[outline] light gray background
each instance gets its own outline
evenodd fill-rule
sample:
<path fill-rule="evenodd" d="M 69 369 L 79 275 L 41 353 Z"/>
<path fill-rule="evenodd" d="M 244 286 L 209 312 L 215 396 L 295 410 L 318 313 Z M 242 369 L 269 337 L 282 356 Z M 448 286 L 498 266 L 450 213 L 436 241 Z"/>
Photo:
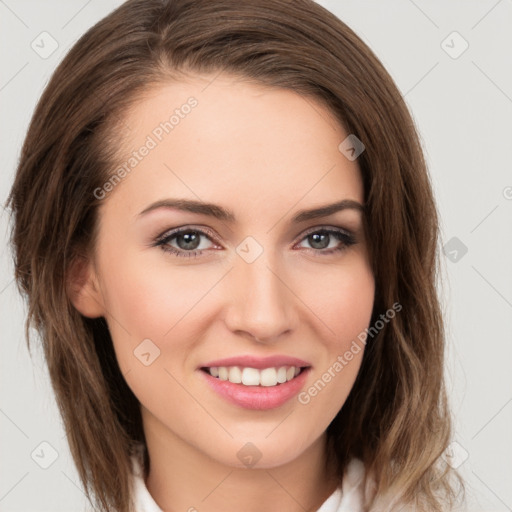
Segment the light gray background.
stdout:
<path fill-rule="evenodd" d="M 512 511 L 512 244 L 512 183 L 511 160 L 512 134 L 512 0 L 453 1 L 399 0 L 387 1 L 323 0 L 319 2 L 345 21 L 377 54 L 403 93 L 419 129 L 430 168 L 442 220 L 443 245 L 452 240 L 443 259 L 445 284 L 442 293 L 445 306 L 449 347 L 447 369 L 450 396 L 456 418 L 455 446 L 451 462 L 459 467 L 466 479 L 469 493 L 468 511 Z M 86 502 L 73 465 L 40 351 L 31 360 L 25 347 L 23 328 L 25 309 L 13 283 L 11 258 L 8 248 L 8 220 L 6 212 L 0 208 L 1 258 L 0 278 L 1 364 L 0 443 L 0 511 L 84 511 Z M 37 100 L 57 64 L 80 35 L 122 1 L 78 0 L 43 1 L 0 0 L 0 59 L 1 152 L 0 201 L 5 204 L 28 123 Z M 31 47 L 32 40 L 43 47 L 40 34 L 46 30 L 58 43 L 57 51 L 43 59 Z M 48 442 L 59 455 L 47 470 L 39 466 L 52 462 L 52 449 L 39 443 Z M 468 47 L 460 56 L 466 40 Z M 46 38 L 45 49 L 51 48 Z"/>

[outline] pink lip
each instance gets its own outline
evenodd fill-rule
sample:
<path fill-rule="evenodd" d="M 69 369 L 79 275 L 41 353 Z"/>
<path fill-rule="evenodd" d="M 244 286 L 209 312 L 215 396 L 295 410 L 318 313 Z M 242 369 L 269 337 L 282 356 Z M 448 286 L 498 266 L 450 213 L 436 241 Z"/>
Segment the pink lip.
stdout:
<path fill-rule="evenodd" d="M 212 361 L 200 366 L 200 368 L 210 367 L 218 367 L 222 366 L 227 367 L 232 366 L 249 367 L 257 369 L 262 369 L 272 367 L 290 366 L 303 367 L 309 367 L 311 364 L 303 360 L 293 357 L 282 355 L 270 356 L 263 358 L 247 355 L 245 356 L 238 356 Z"/>
<path fill-rule="evenodd" d="M 240 384 L 236 384 L 213 377 L 207 371 L 199 370 L 199 374 L 203 376 L 209 386 L 216 392 L 231 403 L 246 409 L 261 410 L 266 410 L 279 407 L 298 394 L 303 387 L 311 369 L 306 368 L 297 376 L 288 382 L 269 387 L 261 386 L 247 386 Z M 230 366 L 224 362 L 229 360 L 224 360 L 222 365 Z M 291 366 L 298 366 L 296 363 Z"/>

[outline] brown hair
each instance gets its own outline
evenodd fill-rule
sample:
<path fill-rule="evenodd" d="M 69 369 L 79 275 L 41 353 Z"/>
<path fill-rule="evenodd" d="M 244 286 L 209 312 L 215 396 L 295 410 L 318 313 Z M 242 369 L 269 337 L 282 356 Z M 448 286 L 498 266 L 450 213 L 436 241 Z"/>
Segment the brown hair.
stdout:
<path fill-rule="evenodd" d="M 70 303 L 66 282 L 72 264 L 94 247 L 100 202 L 93 192 L 105 182 L 115 165 L 120 143 L 114 135 L 123 113 L 149 86 L 178 79 L 182 74 L 223 71 L 266 85 L 285 88 L 320 101 L 329 107 L 348 133 L 357 135 L 367 149 L 357 158 L 363 178 L 371 260 L 376 283 L 375 303 L 372 321 L 398 301 L 404 309 L 367 344 L 358 378 L 345 404 L 327 430 L 329 447 L 340 481 L 349 459 L 359 457 L 376 484 L 376 494 L 365 507 L 376 511 L 381 496 L 392 496 L 404 503 L 415 504 L 415 510 L 442 511 L 457 499 L 455 480 L 463 487 L 459 476 L 440 458 L 452 435 L 443 375 L 444 355 L 443 323 L 435 286 L 438 263 L 438 220 L 427 169 L 416 129 L 401 94 L 376 56 L 346 24 L 311 0 L 129 0 L 86 32 L 74 45 L 54 73 L 37 106 L 25 140 L 9 201 L 14 217 L 12 237 L 17 283 L 29 302 L 26 334 L 29 347 L 29 324 L 39 330 L 49 371 L 75 463 L 87 494 L 101 510 L 131 511 L 131 455 L 137 443 L 145 443 L 138 402 L 120 373 L 105 320 L 84 318 Z"/>

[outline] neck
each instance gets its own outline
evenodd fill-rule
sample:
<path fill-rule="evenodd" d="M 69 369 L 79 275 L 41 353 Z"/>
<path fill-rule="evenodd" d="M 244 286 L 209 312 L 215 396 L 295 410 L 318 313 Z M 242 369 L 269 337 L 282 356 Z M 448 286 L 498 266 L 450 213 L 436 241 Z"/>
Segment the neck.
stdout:
<path fill-rule="evenodd" d="M 264 510 L 268 512 L 295 512 L 316 511 L 337 487 L 338 483 L 331 468 L 326 467 L 326 437 L 325 433 L 294 460 L 276 467 L 260 469 L 256 468 L 238 468 L 222 464 L 175 435 L 154 418 L 146 418 L 145 429 L 150 465 L 146 481 L 147 489 L 160 508 L 166 512 L 182 511 L 199 512 L 254 512 Z"/>

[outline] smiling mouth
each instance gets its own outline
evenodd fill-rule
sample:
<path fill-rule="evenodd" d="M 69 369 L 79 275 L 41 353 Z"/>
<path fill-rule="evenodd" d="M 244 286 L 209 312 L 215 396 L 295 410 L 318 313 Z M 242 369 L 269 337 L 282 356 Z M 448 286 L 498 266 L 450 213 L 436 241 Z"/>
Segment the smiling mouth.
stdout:
<path fill-rule="evenodd" d="M 218 367 L 201 367 L 202 371 L 217 379 L 230 382 L 234 384 L 240 384 L 244 386 L 257 387 L 273 387 L 291 381 L 309 367 L 288 366 L 272 367 L 262 369 L 258 369 L 250 367 L 232 366 L 222 366 Z"/>

